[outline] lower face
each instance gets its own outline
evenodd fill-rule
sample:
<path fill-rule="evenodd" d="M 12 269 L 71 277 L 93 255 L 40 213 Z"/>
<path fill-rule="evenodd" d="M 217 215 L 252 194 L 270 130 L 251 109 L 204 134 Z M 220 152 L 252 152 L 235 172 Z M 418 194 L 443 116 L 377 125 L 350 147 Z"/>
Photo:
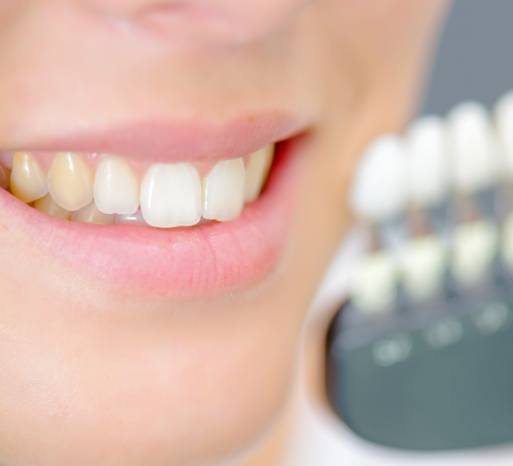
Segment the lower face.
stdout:
<path fill-rule="evenodd" d="M 198 10 L 159 13 L 139 21 L 123 10 L 123 1 L 97 2 L 59 1 L 50 3 L 8 0 L 0 8 L 0 68 L 7 71 L 0 75 L 0 237 L 0 463 L 7 465 L 218 465 L 255 448 L 281 414 L 293 380 L 304 316 L 327 263 L 350 221 L 345 199 L 359 151 L 378 132 L 397 130 L 408 117 L 443 1 L 387 0 L 371 7 L 368 3 L 336 0 L 262 2 L 243 11 L 228 0 L 221 1 L 215 22 Z"/>

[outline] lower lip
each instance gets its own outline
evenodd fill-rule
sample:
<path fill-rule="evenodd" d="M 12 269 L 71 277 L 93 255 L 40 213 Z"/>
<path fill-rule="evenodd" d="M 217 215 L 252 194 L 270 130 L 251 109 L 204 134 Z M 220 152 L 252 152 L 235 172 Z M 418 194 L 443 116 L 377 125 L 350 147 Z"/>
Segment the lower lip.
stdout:
<path fill-rule="evenodd" d="M 285 245 L 290 223 L 301 140 L 297 138 L 279 146 L 278 153 L 265 190 L 258 200 L 245 208 L 240 218 L 227 223 L 205 223 L 192 228 L 181 228 L 164 230 L 132 225 L 101 226 L 68 222 L 49 217 L 22 203 L 5 191 L 0 190 L 0 212 L 7 220 L 11 231 L 35 240 L 38 249 L 56 258 L 76 273 L 83 274 L 103 285 L 156 295 L 191 297 L 209 295 L 250 286 L 268 276 L 278 262 Z"/>

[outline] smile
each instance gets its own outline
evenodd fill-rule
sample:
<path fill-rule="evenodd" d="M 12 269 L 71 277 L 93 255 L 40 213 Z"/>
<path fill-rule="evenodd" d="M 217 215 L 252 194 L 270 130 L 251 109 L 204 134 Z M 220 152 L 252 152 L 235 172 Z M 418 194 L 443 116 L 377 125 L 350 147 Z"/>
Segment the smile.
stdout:
<path fill-rule="evenodd" d="M 38 144 L 35 150 L 7 150 L 0 154 L 0 208 L 5 215 L 0 220 L 0 233 L 2 227 L 34 241 L 41 252 L 49 254 L 62 264 L 111 286 L 173 296 L 195 296 L 219 292 L 250 285 L 267 275 L 276 264 L 284 246 L 292 211 L 291 202 L 302 129 L 289 118 L 266 117 L 252 120 L 255 130 L 240 122 L 221 128 L 196 128 L 195 138 L 190 127 L 176 126 L 163 133 L 164 126 L 140 126 L 142 137 L 138 142 L 134 127 L 121 138 L 119 131 L 93 136 L 71 138 Z M 96 142 L 100 150 L 89 151 Z"/>

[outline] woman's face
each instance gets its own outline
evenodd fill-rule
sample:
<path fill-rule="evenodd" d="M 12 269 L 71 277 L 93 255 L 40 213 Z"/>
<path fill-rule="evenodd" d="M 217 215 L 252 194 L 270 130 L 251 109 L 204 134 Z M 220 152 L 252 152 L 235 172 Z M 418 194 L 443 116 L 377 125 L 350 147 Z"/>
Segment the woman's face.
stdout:
<path fill-rule="evenodd" d="M 12 191 L 0 190 L 0 463 L 9 466 L 101 465 L 190 466 L 222 463 L 251 449 L 273 425 L 287 399 L 297 358 L 302 323 L 322 273 L 350 221 L 345 200 L 357 156 L 366 142 L 379 132 L 398 129 L 407 119 L 443 0 L 388 0 L 376 2 L 349 0 L 55 0 L 2 0 L 0 7 L 0 157 L 0 181 Z M 258 163 L 264 173 L 266 153 L 277 142 L 276 155 L 264 190 L 258 198 Z M 260 156 L 247 157 L 261 148 Z"/>

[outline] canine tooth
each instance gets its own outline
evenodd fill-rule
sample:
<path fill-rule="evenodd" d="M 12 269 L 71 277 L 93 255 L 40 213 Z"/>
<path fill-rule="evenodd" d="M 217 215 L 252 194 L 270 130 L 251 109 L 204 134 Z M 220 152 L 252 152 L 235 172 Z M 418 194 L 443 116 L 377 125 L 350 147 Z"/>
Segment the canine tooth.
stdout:
<path fill-rule="evenodd" d="M 56 204 L 50 195 L 46 195 L 46 196 L 38 200 L 34 204 L 34 208 L 39 211 L 44 213 L 52 217 L 63 219 L 69 219 L 71 216 L 71 212 L 68 211 Z"/>
<path fill-rule="evenodd" d="M 112 215 L 105 214 L 98 210 L 94 202 L 87 206 L 73 213 L 70 219 L 77 222 L 103 225 L 114 224 L 114 216 Z"/>
<path fill-rule="evenodd" d="M 417 120 L 409 130 L 406 143 L 408 155 L 406 159 L 408 192 L 413 202 L 421 206 L 431 206 L 441 201 L 446 195 L 449 188 L 446 131 L 442 118 L 428 116 Z"/>
<path fill-rule="evenodd" d="M 488 113 L 482 105 L 474 102 L 468 102 L 459 105 L 452 110 L 448 118 L 448 138 L 450 153 L 452 160 L 453 177 L 457 190 L 465 192 L 473 192 L 488 187 L 495 181 L 498 171 L 498 163 L 496 139 Z"/>
<path fill-rule="evenodd" d="M 498 235 L 495 225 L 487 221 L 479 221 L 461 225 L 456 228 L 454 235 L 454 243 L 452 256 L 452 270 L 455 277 L 459 284 L 466 287 L 472 286 L 484 279 L 489 272 L 497 250 Z"/>
<path fill-rule="evenodd" d="M 271 166 L 274 154 L 274 146 L 271 145 L 261 149 L 258 151 L 250 155 L 246 165 L 245 192 L 245 202 L 253 202 L 259 195 L 265 182 Z"/>
<path fill-rule="evenodd" d="M 143 218 L 150 226 L 166 228 L 181 226 L 190 226 L 198 223 L 201 218 L 202 208 L 201 204 L 202 198 L 201 181 L 198 172 L 194 166 L 188 163 L 178 163 L 174 164 L 155 164 L 150 167 L 144 176 L 141 187 L 140 202 Z"/>
<path fill-rule="evenodd" d="M 355 176 L 355 183 L 352 190 L 351 199 L 351 204 L 353 211 L 363 218 L 369 220 L 381 220 L 399 213 L 404 206 L 406 200 L 405 163 L 405 149 L 403 141 L 395 135 L 388 135 L 380 138 L 370 145 L 362 157 L 360 164 Z"/>
<path fill-rule="evenodd" d="M 97 166 L 94 185 L 94 198 L 98 210 L 106 214 L 134 214 L 137 210 L 139 206 L 139 183 L 133 171 L 128 163 L 119 157 L 110 156 L 103 159 Z"/>
<path fill-rule="evenodd" d="M 244 163 L 241 158 L 219 161 L 212 169 L 207 176 L 204 183 L 204 202 L 203 217 L 207 219 L 222 221 L 226 221 L 231 220 L 239 216 L 244 206 L 244 192 L 245 172 Z"/>
<path fill-rule="evenodd" d="M 48 192 L 47 185 L 44 173 L 34 156 L 28 153 L 22 152 L 18 152 L 13 156 L 12 168 L 10 180 L 10 190 L 14 196 L 26 203 L 32 202 L 45 196 Z"/>
<path fill-rule="evenodd" d="M 10 177 L 9 172 L 6 168 L 1 165 L 0 166 L 0 188 L 3 189 L 7 189 L 9 186 L 9 181 Z"/>
<path fill-rule="evenodd" d="M 55 202 L 65 209 L 71 211 L 76 211 L 90 204 L 93 199 L 93 177 L 90 169 L 80 155 L 73 153 L 60 153 L 55 156 L 48 174 L 48 185 L 49 191 Z"/>

